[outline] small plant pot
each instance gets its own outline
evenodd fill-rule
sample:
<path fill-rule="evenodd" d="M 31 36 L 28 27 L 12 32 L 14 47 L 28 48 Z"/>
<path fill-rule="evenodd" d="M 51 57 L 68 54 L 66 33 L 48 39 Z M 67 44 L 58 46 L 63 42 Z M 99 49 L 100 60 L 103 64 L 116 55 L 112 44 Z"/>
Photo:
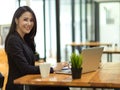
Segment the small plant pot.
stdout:
<path fill-rule="evenodd" d="M 72 79 L 80 79 L 82 74 L 82 67 L 80 68 L 71 68 L 72 74 Z"/>

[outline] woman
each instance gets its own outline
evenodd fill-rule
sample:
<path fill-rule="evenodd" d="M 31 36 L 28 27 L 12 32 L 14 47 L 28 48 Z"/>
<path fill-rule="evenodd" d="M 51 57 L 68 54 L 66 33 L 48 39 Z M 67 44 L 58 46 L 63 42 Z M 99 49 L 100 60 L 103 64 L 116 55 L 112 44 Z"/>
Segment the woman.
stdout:
<path fill-rule="evenodd" d="M 21 6 L 23 7 L 19 7 L 14 14 L 11 25 L 10 30 L 6 38 L 5 45 L 5 50 L 7 54 L 8 60 L 9 70 L 8 79 L 6 87 L 6 90 L 23 90 L 23 86 L 21 85 L 15 85 L 13 82 L 14 79 L 18 78 L 27 74 L 39 74 L 40 72 L 39 68 L 38 66 L 34 66 L 35 58 L 34 54 L 36 50 L 35 49 L 35 45 L 34 38 L 36 34 L 37 24 L 36 17 L 33 11 L 30 7 L 26 6 Z M 31 85 L 30 90 L 47 90 L 51 88 L 51 90 L 58 90 L 58 88 L 48 87 L 32 87 Z M 67 87 L 63 88 L 59 87 L 63 90 L 69 90 Z M 54 72 L 52 67 L 50 70 L 51 73 Z"/>

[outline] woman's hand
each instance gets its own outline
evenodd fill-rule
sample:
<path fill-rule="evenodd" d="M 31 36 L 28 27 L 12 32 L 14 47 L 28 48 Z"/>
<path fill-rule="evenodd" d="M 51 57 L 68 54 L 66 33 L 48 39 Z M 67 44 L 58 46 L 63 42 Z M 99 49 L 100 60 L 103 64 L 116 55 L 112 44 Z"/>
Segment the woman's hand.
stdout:
<path fill-rule="evenodd" d="M 69 67 L 69 64 L 66 62 L 60 62 L 58 63 L 57 63 L 53 69 L 55 70 L 53 71 L 58 71 L 64 68 L 65 67 Z"/>

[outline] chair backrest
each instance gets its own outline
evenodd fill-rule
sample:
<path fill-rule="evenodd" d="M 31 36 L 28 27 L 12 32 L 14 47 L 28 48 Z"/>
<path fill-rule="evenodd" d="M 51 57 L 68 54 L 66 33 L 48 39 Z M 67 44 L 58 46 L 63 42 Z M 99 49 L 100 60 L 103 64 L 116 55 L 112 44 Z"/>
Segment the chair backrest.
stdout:
<path fill-rule="evenodd" d="M 7 56 L 5 52 L 4 48 L 0 48 L 0 72 L 4 78 L 4 82 L 2 88 L 2 90 L 5 90 L 6 85 L 8 76 L 8 68 L 9 70 L 8 63 Z M 1 83 L 1 79 L 0 81 Z M 1 90 L 1 86 L 0 89 Z M 1 84 L 0 83 L 0 85 L 1 85 Z"/>

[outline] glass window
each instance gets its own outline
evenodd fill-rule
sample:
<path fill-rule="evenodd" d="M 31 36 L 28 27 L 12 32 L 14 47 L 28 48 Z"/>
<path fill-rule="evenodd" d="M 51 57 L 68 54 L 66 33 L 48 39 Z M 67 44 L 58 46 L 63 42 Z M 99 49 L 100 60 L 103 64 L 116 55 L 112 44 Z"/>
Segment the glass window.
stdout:
<path fill-rule="evenodd" d="M 56 58 L 56 14 L 55 10 L 56 12 L 55 5 L 55 0 L 46 0 L 45 15 L 45 17 L 46 21 L 45 19 L 46 29 L 46 54 L 48 58 Z"/>
<path fill-rule="evenodd" d="M 86 40 L 86 16 L 85 18 L 86 14 L 86 8 L 85 10 L 86 6 L 85 7 L 86 3 L 85 5 L 86 0 L 82 0 L 82 41 L 85 42 Z"/>
<path fill-rule="evenodd" d="M 60 0 L 60 38 L 61 42 L 60 40 L 61 48 L 61 60 L 65 60 L 66 54 L 65 55 L 66 50 L 65 52 L 66 48 L 65 45 L 72 42 L 72 18 L 71 14 L 72 16 L 71 7 L 71 0 Z M 69 52 L 70 54 L 71 50 L 67 48 L 67 52 Z"/>
<path fill-rule="evenodd" d="M 34 11 L 36 15 L 37 21 L 37 31 L 35 39 L 36 45 L 36 51 L 40 54 L 40 58 L 44 58 L 45 57 L 44 54 L 45 53 L 44 50 L 45 46 L 44 48 L 44 22 L 43 9 L 43 0 L 31 0 L 30 7 L 31 5 L 31 7 Z"/>
<path fill-rule="evenodd" d="M 81 13 L 80 9 L 81 11 L 80 6 L 80 0 L 75 0 L 75 40 L 76 42 L 80 42 L 81 40 L 80 35 L 81 31 L 80 33 L 81 29 L 80 31 L 81 22 L 80 24 L 81 17 L 80 19 L 81 15 L 80 13 Z"/>
<path fill-rule="evenodd" d="M 35 37 L 36 44 L 36 48 L 39 54 L 40 54 L 40 58 L 46 58 L 44 57 L 49 58 L 54 57 L 55 59 L 56 55 L 56 20 L 55 5 L 55 0 L 45 0 L 45 2 L 42 1 L 44 0 L 32 0 L 30 4 L 30 5 L 33 9 L 34 10 L 37 17 L 38 26 L 36 38 Z"/>

